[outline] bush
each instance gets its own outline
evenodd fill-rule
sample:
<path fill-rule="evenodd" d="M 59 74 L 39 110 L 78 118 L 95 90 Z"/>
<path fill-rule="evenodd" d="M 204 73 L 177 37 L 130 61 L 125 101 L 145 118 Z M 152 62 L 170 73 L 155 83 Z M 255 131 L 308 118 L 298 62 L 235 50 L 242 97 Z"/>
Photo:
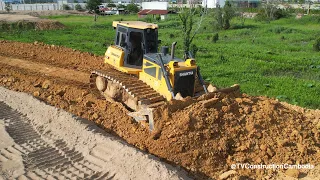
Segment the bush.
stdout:
<path fill-rule="evenodd" d="M 87 8 L 90 12 L 94 12 L 98 14 L 100 13 L 98 8 L 97 7 L 101 4 L 102 0 L 88 0 L 86 7 L 86 10 Z"/>
<path fill-rule="evenodd" d="M 122 4 L 118 4 L 118 6 L 116 7 L 121 8 L 126 8 L 126 6 Z"/>
<path fill-rule="evenodd" d="M 285 18 L 290 16 L 290 10 L 282 9 L 277 9 L 274 13 L 273 17 L 274 17 L 275 20 L 282 18 Z"/>
<path fill-rule="evenodd" d="M 214 23 L 215 29 L 222 30 L 220 29 L 225 29 L 225 30 L 230 28 L 230 22 L 233 17 L 235 17 L 235 11 L 230 2 L 228 0 L 223 8 L 220 8 L 220 6 L 217 6 L 216 10 L 215 8 L 215 16 L 214 14 L 215 21 Z"/>
<path fill-rule="evenodd" d="M 263 9 L 259 9 L 257 15 L 253 18 L 257 21 L 267 21 L 269 19 L 266 14 L 264 10 Z"/>
<path fill-rule="evenodd" d="M 257 14 L 255 18 L 256 20 L 261 21 L 268 21 L 268 22 L 273 20 L 277 20 L 281 18 L 289 17 L 290 15 L 290 9 L 286 10 L 287 9 L 276 9 L 270 5 L 271 6 L 263 9 L 259 9 Z"/>
<path fill-rule="evenodd" d="M 218 33 L 215 33 L 212 37 L 212 42 L 216 43 L 219 39 L 219 37 Z"/>
<path fill-rule="evenodd" d="M 137 5 L 133 4 L 128 4 L 126 8 L 126 10 L 127 10 L 131 13 L 135 13 L 139 12 L 139 9 Z"/>
<path fill-rule="evenodd" d="M 115 7 L 117 6 L 113 3 L 111 3 L 106 6 L 108 7 Z"/>
<path fill-rule="evenodd" d="M 75 10 L 80 11 L 82 11 L 83 10 L 80 4 L 76 4 L 75 6 Z"/>
<path fill-rule="evenodd" d="M 146 15 L 148 16 L 144 17 L 143 21 L 150 23 L 154 20 L 153 19 L 152 16 L 150 16 Z"/>
<path fill-rule="evenodd" d="M 317 40 L 316 38 L 315 44 L 314 42 L 313 47 L 314 51 L 319 52 L 320 50 L 320 38 L 318 38 Z"/>
<path fill-rule="evenodd" d="M 63 4 L 63 10 L 71 10 L 70 6 L 66 4 Z"/>
<path fill-rule="evenodd" d="M 12 9 L 11 4 L 9 3 L 5 3 L 5 9 L 7 12 L 8 14 Z M 1 1 L 1 3 L 2 3 L 2 2 Z"/>

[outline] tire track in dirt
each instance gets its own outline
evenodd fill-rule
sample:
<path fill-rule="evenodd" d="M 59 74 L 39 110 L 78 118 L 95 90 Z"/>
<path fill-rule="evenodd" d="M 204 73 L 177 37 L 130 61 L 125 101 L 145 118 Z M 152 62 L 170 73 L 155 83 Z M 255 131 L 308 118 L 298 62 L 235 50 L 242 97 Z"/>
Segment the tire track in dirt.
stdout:
<path fill-rule="evenodd" d="M 131 147 L 120 139 L 110 135 L 99 128 L 93 123 L 84 119 L 75 116 L 62 110 L 48 105 L 24 93 L 13 92 L 4 88 L 0 87 L 0 130 L 0 178 L 11 179 L 52 179 L 153 179 L 157 180 L 168 179 L 189 179 L 184 172 L 169 165 L 161 162 L 156 158 Z"/>
<path fill-rule="evenodd" d="M 15 178 L 40 179 L 56 178 L 61 179 L 104 179 L 111 178 L 115 175 L 108 172 L 103 172 L 101 166 L 95 164 L 85 157 L 79 152 L 73 149 L 69 148 L 63 139 L 56 139 L 52 134 L 48 134 L 44 137 L 39 134 L 30 124 L 30 120 L 8 106 L 4 103 L 0 101 L 0 120 L 4 121 L 6 125 L 6 130 L 10 136 L 14 139 L 15 145 L 0 150 L 0 160 L 4 163 L 8 160 L 14 160 L 15 156 L 23 156 L 23 163 L 27 171 L 18 177 L 12 177 Z"/>

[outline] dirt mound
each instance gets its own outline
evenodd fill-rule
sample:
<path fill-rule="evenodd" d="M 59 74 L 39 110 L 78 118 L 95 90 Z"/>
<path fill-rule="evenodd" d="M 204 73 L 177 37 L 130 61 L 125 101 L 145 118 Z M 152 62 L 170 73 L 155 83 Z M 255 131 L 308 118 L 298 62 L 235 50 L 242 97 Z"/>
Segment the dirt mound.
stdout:
<path fill-rule="evenodd" d="M 59 29 L 63 29 L 66 27 L 63 24 L 57 21 L 47 20 L 43 20 L 35 22 L 35 29 L 38 30 L 50 30 Z"/>
<path fill-rule="evenodd" d="M 162 110 L 161 118 L 159 120 L 161 127 L 160 136 L 156 141 L 160 144 L 166 144 L 162 150 L 157 146 L 152 146 L 152 152 L 156 152 L 164 156 L 172 154 L 177 154 L 173 161 L 181 164 L 189 170 L 204 172 L 211 177 L 215 177 L 217 171 L 227 171 L 232 164 L 240 163 L 259 164 L 285 163 L 292 164 L 315 164 L 319 163 L 320 157 L 320 153 L 319 149 L 320 145 L 320 111 L 310 111 L 308 119 L 304 113 L 298 112 L 289 107 L 282 104 L 276 100 L 263 97 L 252 97 L 244 95 L 237 98 L 221 94 L 218 95 L 219 101 L 212 107 L 206 108 L 200 103 L 195 104 L 184 109 L 171 114 L 170 110 L 166 108 Z M 238 173 L 242 175 L 252 177 L 254 173 L 256 177 L 261 178 L 274 172 L 251 170 L 239 170 Z"/>
<path fill-rule="evenodd" d="M 67 69 L 73 69 L 90 73 L 93 69 L 102 69 L 110 67 L 103 63 L 103 57 L 94 55 L 95 54 L 85 52 L 85 53 L 76 50 L 55 45 L 48 45 L 41 42 L 28 43 L 24 43 L 7 41 L 0 41 L 0 55 L 11 57 L 21 58 L 31 60 L 29 61 L 44 63 Z"/>
<path fill-rule="evenodd" d="M 23 20 L 11 21 L 1 20 L 0 23 L 0 29 L 3 30 L 26 30 L 30 29 L 41 30 L 47 30 L 64 29 L 65 27 L 63 24 L 57 21 L 49 20 L 40 20 L 34 19 L 36 20 Z"/>
<path fill-rule="evenodd" d="M 94 91 L 88 88 L 86 83 L 72 82 L 66 78 L 53 77 L 41 73 L 6 65 L 0 62 L 0 84 L 14 90 L 27 92 L 50 104 L 68 111 L 81 117 L 94 121 L 109 132 L 114 133 L 142 150 L 152 153 L 164 160 L 183 167 L 198 179 L 217 178 L 223 173 L 230 170 L 230 165 L 236 163 L 265 164 L 279 164 L 283 163 L 294 164 L 302 164 L 309 163 L 315 165 L 320 163 L 320 110 L 308 110 L 264 97 L 251 97 L 243 94 L 239 96 L 220 94 L 215 95 L 218 100 L 210 106 L 206 106 L 201 102 L 196 103 L 177 111 L 173 106 L 162 106 L 155 115 L 157 130 L 151 136 L 147 129 L 138 124 L 131 118 L 126 115 L 128 111 L 119 103 L 111 103 L 104 100 Z M 73 69 L 88 72 L 93 69 L 109 68 L 102 63 L 102 58 L 86 53 L 81 53 L 71 49 L 47 45 L 39 43 L 30 44 L 2 41 L 0 45 L 0 55 L 27 59 L 34 62 L 39 62 L 69 69 Z M 265 177 L 274 178 L 280 170 L 260 169 L 261 170 L 235 169 L 237 176 L 256 178 L 260 179 Z M 309 171 L 302 171 L 298 173 L 306 173 Z"/>

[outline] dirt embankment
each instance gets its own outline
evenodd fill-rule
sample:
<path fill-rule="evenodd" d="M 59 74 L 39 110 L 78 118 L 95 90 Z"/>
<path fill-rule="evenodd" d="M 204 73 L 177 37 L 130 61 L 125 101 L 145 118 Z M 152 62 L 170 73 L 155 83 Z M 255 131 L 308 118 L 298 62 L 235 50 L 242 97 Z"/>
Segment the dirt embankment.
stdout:
<path fill-rule="evenodd" d="M 185 168 L 195 177 L 199 179 L 210 178 L 218 178 L 222 173 L 230 170 L 231 164 L 238 163 L 261 164 L 283 163 L 294 164 L 304 164 L 309 163 L 315 165 L 320 163 L 320 110 L 308 110 L 283 103 L 264 97 L 251 97 L 243 94 L 237 97 L 223 94 L 217 94 L 218 102 L 209 107 L 204 107 L 200 102 L 174 112 L 169 106 L 158 109 L 159 113 L 155 117 L 158 129 L 156 136 L 152 136 L 145 128 L 126 115 L 128 111 L 119 103 L 110 103 L 100 98 L 99 94 L 88 88 L 86 83 L 72 81 L 67 78 L 48 75 L 31 70 L 5 64 L 0 62 L 0 84 L 10 89 L 27 92 L 52 105 L 66 110 L 81 117 L 94 121 L 107 131 L 118 135 L 129 143 L 162 159 Z M 89 77 L 90 70 L 110 68 L 102 63 L 102 58 L 86 53 L 81 53 L 68 48 L 46 45 L 40 43 L 30 44 L 2 41 L 0 44 L 0 56 L 12 57 L 63 68 L 86 72 Z M 232 176 L 256 178 L 276 178 L 281 170 L 274 170 L 266 169 L 260 170 L 236 169 L 230 172 Z M 309 170 L 302 170 L 297 174 L 301 177 L 307 174 Z M 310 177 L 318 177 L 316 173 L 309 171 Z"/>
<path fill-rule="evenodd" d="M 20 29 L 18 30 L 26 29 L 45 30 L 62 29 L 66 27 L 61 23 L 57 21 L 46 19 L 40 19 L 40 18 L 28 15 L 5 14 L 0 14 L 0 29 L 3 30 L 11 30 Z"/>

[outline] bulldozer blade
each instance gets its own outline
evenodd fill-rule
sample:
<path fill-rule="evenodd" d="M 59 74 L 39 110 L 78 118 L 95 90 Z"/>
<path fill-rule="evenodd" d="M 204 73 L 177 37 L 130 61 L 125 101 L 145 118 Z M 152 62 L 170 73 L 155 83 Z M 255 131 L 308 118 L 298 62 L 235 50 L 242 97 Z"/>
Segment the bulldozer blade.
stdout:
<path fill-rule="evenodd" d="M 139 110 L 140 111 L 132 112 L 128 113 L 128 115 L 132 117 L 138 122 L 139 122 L 143 121 L 148 122 L 149 126 L 149 130 L 151 131 L 154 129 L 153 112 L 153 108 L 143 108 Z"/>

